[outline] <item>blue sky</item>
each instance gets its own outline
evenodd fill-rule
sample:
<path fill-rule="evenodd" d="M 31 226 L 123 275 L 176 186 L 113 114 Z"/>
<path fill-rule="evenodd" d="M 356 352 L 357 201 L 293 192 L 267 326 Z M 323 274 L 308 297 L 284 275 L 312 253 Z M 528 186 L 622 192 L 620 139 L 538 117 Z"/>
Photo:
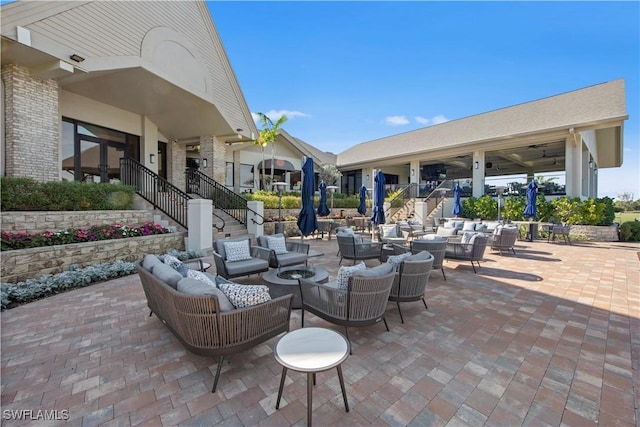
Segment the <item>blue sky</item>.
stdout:
<path fill-rule="evenodd" d="M 613 197 L 626 191 L 640 199 L 639 92 L 640 2 L 233 2 L 215 1 L 207 4 L 251 112 L 284 113 L 290 118 L 283 126 L 289 133 L 323 150 L 338 153 L 359 143 L 562 93 L 622 77 L 626 82 L 628 119 L 624 128 L 624 165 L 620 169 L 599 169 L 599 195 Z"/>

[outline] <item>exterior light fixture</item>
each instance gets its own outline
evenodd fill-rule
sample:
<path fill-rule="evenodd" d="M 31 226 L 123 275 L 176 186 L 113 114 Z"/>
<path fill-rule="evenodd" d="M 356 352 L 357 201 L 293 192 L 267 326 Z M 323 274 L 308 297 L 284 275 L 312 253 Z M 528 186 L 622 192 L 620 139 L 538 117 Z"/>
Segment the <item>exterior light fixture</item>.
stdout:
<path fill-rule="evenodd" d="M 415 176 L 415 169 L 412 168 L 411 171 L 411 176 Z"/>
<path fill-rule="evenodd" d="M 85 58 L 80 56 L 80 55 L 73 53 L 75 54 L 70 55 L 70 59 L 76 62 L 82 62 L 86 59 Z"/>
<path fill-rule="evenodd" d="M 149 158 L 150 164 L 154 164 L 155 162 L 155 154 L 153 153 L 152 152 L 149 156 Z"/>
<path fill-rule="evenodd" d="M 479 162 L 477 161 L 474 162 L 474 167 L 475 169 L 479 169 Z"/>
<path fill-rule="evenodd" d="M 238 139 L 242 139 L 243 137 L 244 136 L 240 133 L 244 130 L 241 128 L 237 128 L 236 130 Z"/>
<path fill-rule="evenodd" d="M 594 165 L 593 160 L 589 160 L 589 163 L 588 164 L 590 169 L 594 169 L 593 168 Z"/>
<path fill-rule="evenodd" d="M 208 162 L 207 158 L 203 158 L 202 163 L 203 168 L 207 168 Z"/>

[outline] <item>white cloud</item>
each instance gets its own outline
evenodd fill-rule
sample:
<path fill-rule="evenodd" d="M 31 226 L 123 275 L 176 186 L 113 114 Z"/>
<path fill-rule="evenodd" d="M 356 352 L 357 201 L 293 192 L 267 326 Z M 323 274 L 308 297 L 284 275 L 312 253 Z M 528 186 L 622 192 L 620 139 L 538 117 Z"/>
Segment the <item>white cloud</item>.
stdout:
<path fill-rule="evenodd" d="M 430 120 L 427 118 L 426 118 L 419 116 L 415 116 L 414 118 L 416 122 L 420 123 L 421 124 L 425 125 L 429 124 Z"/>
<path fill-rule="evenodd" d="M 273 110 L 273 109 L 263 113 L 268 117 L 274 122 L 278 120 L 282 115 L 286 116 L 289 120 L 298 117 L 311 117 L 310 115 L 299 111 L 291 110 Z M 251 114 L 254 121 L 259 122 L 258 114 L 252 112 Z"/>
<path fill-rule="evenodd" d="M 388 125 L 392 126 L 396 126 L 405 125 L 409 123 L 409 120 L 405 117 L 407 116 L 387 116 L 385 119 L 385 123 Z"/>
<path fill-rule="evenodd" d="M 449 121 L 450 120 L 443 115 L 436 115 L 431 119 L 433 124 L 435 125 Z"/>

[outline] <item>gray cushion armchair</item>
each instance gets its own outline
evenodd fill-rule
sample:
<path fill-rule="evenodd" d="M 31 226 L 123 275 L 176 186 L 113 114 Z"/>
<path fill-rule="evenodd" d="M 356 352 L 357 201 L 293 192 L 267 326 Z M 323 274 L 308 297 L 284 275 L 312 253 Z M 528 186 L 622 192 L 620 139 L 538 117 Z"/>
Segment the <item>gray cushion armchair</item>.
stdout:
<path fill-rule="evenodd" d="M 474 273 L 477 273 L 474 263 L 475 261 L 480 268 L 480 262 L 483 258 L 484 253 L 487 245 L 488 238 L 484 235 L 479 233 L 474 233 L 467 242 L 463 238 L 459 241 L 449 241 L 446 248 L 445 258 L 449 259 L 466 260 L 470 261 L 474 271 Z"/>
<path fill-rule="evenodd" d="M 426 251 L 422 251 L 404 259 L 398 266 L 398 270 L 395 276 L 391 291 L 388 300 L 396 302 L 402 323 L 404 323 L 402 312 L 400 306 L 400 302 L 408 302 L 422 300 L 426 310 L 428 308 L 424 296 L 429 277 L 431 272 L 434 259 L 433 255 Z"/>
<path fill-rule="evenodd" d="M 288 241 L 282 233 L 260 236 L 257 238 L 258 246 L 268 251 L 269 255 L 269 266 L 273 268 L 279 268 L 287 266 L 302 264 L 307 264 L 310 245 L 305 243 Z"/>
<path fill-rule="evenodd" d="M 515 255 L 516 253 L 514 247 L 519 234 L 519 229 L 516 227 L 498 226 L 494 231 L 493 235 L 489 239 L 488 243 L 491 249 L 499 251 L 502 256 L 502 250 L 511 250 Z"/>
<path fill-rule="evenodd" d="M 355 273 L 349 278 L 346 289 L 340 288 L 336 282 L 321 284 L 299 278 L 299 283 L 302 303 L 301 310 L 302 327 L 304 327 L 304 314 L 306 310 L 329 322 L 345 327 L 346 336 L 349 341 L 349 327 L 354 327 L 374 325 L 382 320 L 388 332 L 389 330 L 385 317 L 385 313 L 389 296 L 395 275 L 392 264 L 384 264 L 376 267 Z"/>
<path fill-rule="evenodd" d="M 425 250 L 432 254 L 434 257 L 432 268 L 441 270 L 444 280 L 446 280 L 446 276 L 443 268 L 446 249 L 448 240 L 444 237 L 432 236 L 434 237 L 413 240 L 411 244 L 411 250 L 414 254 L 419 252 Z"/>
<path fill-rule="evenodd" d="M 361 240 L 360 236 L 336 234 L 336 238 L 338 242 L 340 258 L 340 265 L 343 259 L 353 260 L 354 264 L 358 261 L 363 261 L 369 259 L 380 259 L 383 243 L 381 242 L 373 242 Z"/>
<path fill-rule="evenodd" d="M 237 277 L 265 272 L 269 270 L 269 252 L 255 246 L 250 246 L 250 237 L 241 237 L 243 238 L 225 239 L 219 239 L 214 242 L 214 250 L 213 255 L 217 274 L 227 279 Z"/>
<path fill-rule="evenodd" d="M 406 243 L 409 237 L 409 232 L 401 229 L 401 226 L 398 224 L 382 224 L 378 226 L 377 233 L 376 231 L 378 240 L 384 243 L 391 244 L 395 243 L 400 244 Z"/>

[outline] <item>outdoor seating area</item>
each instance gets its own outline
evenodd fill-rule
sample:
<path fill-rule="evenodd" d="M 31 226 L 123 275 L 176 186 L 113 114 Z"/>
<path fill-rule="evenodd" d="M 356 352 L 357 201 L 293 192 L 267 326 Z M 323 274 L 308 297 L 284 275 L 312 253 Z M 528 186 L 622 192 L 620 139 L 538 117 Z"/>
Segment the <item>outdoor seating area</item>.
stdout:
<path fill-rule="evenodd" d="M 2 312 L 3 409 L 68 410 L 69 423 L 88 425 L 138 424 L 157 425 L 295 425 L 307 422 L 307 375 L 298 374 L 285 376 L 273 350 L 286 332 L 312 327 L 331 330 L 347 335 L 352 356 L 341 360 L 342 388 L 335 371 L 313 375 L 312 421 L 318 425 L 444 425 L 448 423 L 478 425 L 635 425 L 635 405 L 640 379 L 633 365 L 640 355 L 640 319 L 634 314 L 640 297 L 640 278 L 634 274 L 621 281 L 618 272 L 638 269 L 637 245 L 614 242 L 575 242 L 572 246 L 543 241 L 519 242 L 518 256 L 503 257 L 497 252 L 485 251 L 477 273 L 468 268 L 468 260 L 445 259 L 447 278 L 435 273 L 424 277 L 424 268 L 412 269 L 412 260 L 401 260 L 399 270 L 389 273 L 390 264 L 369 258 L 360 274 L 347 278 L 347 290 L 334 287 L 341 266 L 337 239 L 304 239 L 311 249 L 328 255 L 309 259 L 315 269 L 327 270 L 328 284 L 300 281 L 304 307 L 289 311 L 290 296 L 275 298 L 265 305 L 224 312 L 215 296 L 183 296 L 139 266 L 139 273 L 60 294 Z M 235 277 L 234 282 L 249 285 L 263 284 L 261 273 Z M 204 257 L 208 276 L 220 275 L 213 257 Z M 264 319 L 276 320 L 280 312 L 287 321 L 271 328 Z M 241 331 L 255 331 L 254 337 L 233 337 Z M 432 263 L 435 256 L 418 262 Z"/>

